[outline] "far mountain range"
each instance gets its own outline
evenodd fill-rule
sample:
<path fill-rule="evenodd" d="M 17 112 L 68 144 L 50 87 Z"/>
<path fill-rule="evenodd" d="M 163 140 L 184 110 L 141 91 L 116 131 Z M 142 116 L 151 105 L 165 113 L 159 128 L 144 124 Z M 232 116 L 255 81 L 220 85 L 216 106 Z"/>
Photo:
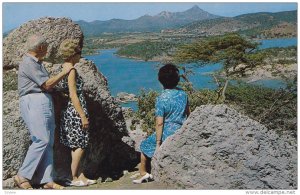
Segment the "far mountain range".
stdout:
<path fill-rule="evenodd" d="M 207 32 L 213 34 L 215 30 L 220 31 L 228 32 L 251 29 L 267 29 L 274 28 L 278 25 L 293 25 L 293 27 L 297 26 L 297 11 L 289 11 L 273 13 L 265 12 L 246 14 L 234 17 L 224 17 L 208 13 L 195 5 L 191 8 L 182 12 L 169 12 L 165 11 L 153 16 L 145 15 L 133 20 L 115 19 L 104 21 L 97 20 L 92 22 L 87 22 L 82 20 L 74 22 L 78 23 L 86 36 L 96 36 L 105 32 L 108 33 L 141 32 L 159 32 L 166 29 L 172 29 L 177 31 L 196 32 L 200 33 L 203 32 Z"/>
<path fill-rule="evenodd" d="M 192 8 L 187 10 L 183 12 L 170 12 L 164 11 L 155 16 L 145 15 L 133 20 L 113 19 L 105 21 L 101 21 L 97 20 L 92 22 L 88 22 L 81 20 L 75 23 L 79 24 L 85 35 L 89 36 L 94 35 L 98 35 L 104 32 L 112 33 L 117 32 L 155 32 L 159 31 L 163 29 L 169 29 L 178 28 L 184 25 L 188 24 L 192 22 L 210 19 L 218 18 L 221 16 L 214 15 L 207 12 L 201 9 L 197 6 L 193 6 Z"/>

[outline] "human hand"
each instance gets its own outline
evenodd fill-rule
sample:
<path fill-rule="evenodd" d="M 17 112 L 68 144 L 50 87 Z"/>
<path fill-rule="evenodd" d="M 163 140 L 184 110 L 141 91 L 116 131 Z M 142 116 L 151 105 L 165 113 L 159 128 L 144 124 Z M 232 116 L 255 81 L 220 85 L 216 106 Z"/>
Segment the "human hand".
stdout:
<path fill-rule="evenodd" d="M 81 117 L 82 124 L 82 128 L 85 130 L 88 129 L 89 126 L 89 122 L 88 118 L 84 116 L 85 117 Z"/>
<path fill-rule="evenodd" d="M 70 63 L 64 63 L 63 65 L 63 69 L 62 70 L 65 75 L 67 75 L 71 70 L 72 69 L 75 67 Z"/>

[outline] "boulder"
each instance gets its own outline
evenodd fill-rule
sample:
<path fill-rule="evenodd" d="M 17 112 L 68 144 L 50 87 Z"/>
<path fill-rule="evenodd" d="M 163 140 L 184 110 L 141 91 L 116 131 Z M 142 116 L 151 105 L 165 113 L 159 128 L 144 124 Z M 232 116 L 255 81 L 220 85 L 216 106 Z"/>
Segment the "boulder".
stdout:
<path fill-rule="evenodd" d="M 124 92 L 121 92 L 117 94 L 116 101 L 122 103 L 130 102 L 135 101 L 137 101 L 137 98 L 135 94 L 132 94 Z"/>
<path fill-rule="evenodd" d="M 22 55 L 26 52 L 26 42 L 28 37 L 34 33 L 38 33 L 44 36 L 49 44 L 46 57 L 45 55 L 45 60 L 54 63 L 58 63 L 62 60 L 58 57 L 58 53 L 57 51 L 59 46 L 62 41 L 68 38 L 83 40 L 83 34 L 78 24 L 73 23 L 71 19 L 65 18 L 61 18 L 46 17 L 35 20 L 32 20 L 22 25 L 18 28 L 9 33 L 7 37 L 4 38 L 3 43 L 3 69 L 10 69 L 18 67 L 19 63 L 22 59 Z"/>
<path fill-rule="evenodd" d="M 273 131 L 268 129 L 261 124 L 241 114 L 225 105 L 205 105 L 196 108 L 191 114 L 180 130 L 166 140 L 158 151 L 154 156 L 152 162 L 152 173 L 157 181 L 169 184 L 173 184 L 179 188 L 198 189 L 212 189 L 216 190 L 235 189 L 297 189 L 297 143 L 295 139 L 286 135 L 280 137 Z"/>
<path fill-rule="evenodd" d="M 3 138 L 3 162 L 2 166 L 3 174 L 3 179 L 5 180 L 15 175 L 22 164 L 22 161 L 25 157 L 28 148 L 30 144 L 30 138 L 29 131 L 25 128 L 25 124 L 23 121 L 19 111 L 19 96 L 17 91 L 7 91 L 9 92 L 4 92 L 3 97 L 3 134 L 2 132 Z"/>
<path fill-rule="evenodd" d="M 85 153 L 83 160 L 82 167 L 86 175 L 91 178 L 108 177 L 116 178 L 122 174 L 124 170 L 130 170 L 135 167 L 138 161 L 138 157 L 134 147 L 134 141 L 129 137 L 121 108 L 110 94 L 107 84 L 107 80 L 98 70 L 94 62 L 82 59 L 75 66 L 77 71 L 82 77 L 85 83 L 84 90 L 90 116 L 90 144 Z M 3 180 L 10 181 L 9 178 L 16 174 L 23 161 L 31 141 L 29 135 L 28 131 L 21 117 L 20 117 L 18 92 L 15 90 L 4 91 L 3 98 Z M 50 54 L 48 60 L 54 58 L 59 42 L 74 35 L 75 37 L 82 38 L 82 32 L 76 30 L 78 26 L 68 19 L 42 18 L 43 19 L 28 22 L 8 35 L 15 38 L 19 33 L 24 31 L 23 27 L 31 27 L 31 31 L 44 34 L 51 40 L 58 40 L 49 42 L 50 46 Z M 59 136 L 60 110 L 67 98 L 57 93 L 52 95 L 55 103 L 56 121 L 56 128 L 54 148 L 54 156 L 55 176 L 57 180 L 63 179 L 70 176 L 70 165 L 71 161 L 70 150 L 59 143 L 58 134 Z M 7 65 L 18 65 L 17 60 L 12 60 L 20 58 L 21 53 L 13 53 L 11 58 L 9 58 L 8 51 L 12 49 L 7 47 L 12 44 L 15 45 L 22 45 L 22 40 L 18 39 L 6 38 L 4 46 L 4 67 Z M 48 62 L 44 62 L 46 68 L 51 75 L 56 74 L 61 68 L 61 64 L 55 64 L 55 60 Z M 57 33 L 57 28 L 61 30 Z M 52 27 L 57 25 L 59 27 Z M 7 61 L 6 59 L 13 59 Z"/>

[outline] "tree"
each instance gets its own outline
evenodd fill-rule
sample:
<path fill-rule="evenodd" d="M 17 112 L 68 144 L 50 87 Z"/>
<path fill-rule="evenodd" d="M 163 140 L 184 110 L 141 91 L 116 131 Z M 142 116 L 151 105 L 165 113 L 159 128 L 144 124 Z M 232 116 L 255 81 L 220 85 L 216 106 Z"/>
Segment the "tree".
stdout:
<path fill-rule="evenodd" d="M 207 39 L 198 41 L 190 44 L 184 45 L 179 48 L 175 54 L 175 60 L 179 63 L 195 63 L 201 66 L 207 65 L 215 63 L 223 63 L 222 72 L 222 77 L 224 78 L 224 82 L 220 82 L 220 80 L 215 77 L 216 81 L 219 85 L 217 102 L 222 96 L 222 103 L 225 99 L 225 95 L 226 89 L 228 85 L 229 80 L 238 75 L 243 75 L 247 69 L 251 69 L 258 65 L 263 63 L 264 56 L 263 53 L 257 52 L 258 43 L 254 43 L 247 40 L 238 34 L 232 33 L 222 36 L 209 38 Z M 242 64 L 244 66 L 238 66 Z"/>

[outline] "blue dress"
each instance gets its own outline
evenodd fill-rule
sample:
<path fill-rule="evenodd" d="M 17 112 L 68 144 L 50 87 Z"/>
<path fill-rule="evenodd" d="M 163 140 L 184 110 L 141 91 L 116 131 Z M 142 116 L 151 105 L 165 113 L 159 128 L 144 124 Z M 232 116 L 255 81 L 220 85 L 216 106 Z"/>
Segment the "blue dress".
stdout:
<path fill-rule="evenodd" d="M 186 93 L 181 89 L 177 88 L 175 89 L 165 89 L 161 94 L 156 100 L 155 111 L 155 117 L 164 117 L 164 122 L 162 138 L 162 143 L 168 137 L 174 134 L 182 125 L 186 118 L 186 109 L 188 102 L 188 97 Z M 151 158 L 154 154 L 156 147 L 156 133 L 154 133 L 151 135 L 141 143 L 140 148 L 142 153 Z"/>

